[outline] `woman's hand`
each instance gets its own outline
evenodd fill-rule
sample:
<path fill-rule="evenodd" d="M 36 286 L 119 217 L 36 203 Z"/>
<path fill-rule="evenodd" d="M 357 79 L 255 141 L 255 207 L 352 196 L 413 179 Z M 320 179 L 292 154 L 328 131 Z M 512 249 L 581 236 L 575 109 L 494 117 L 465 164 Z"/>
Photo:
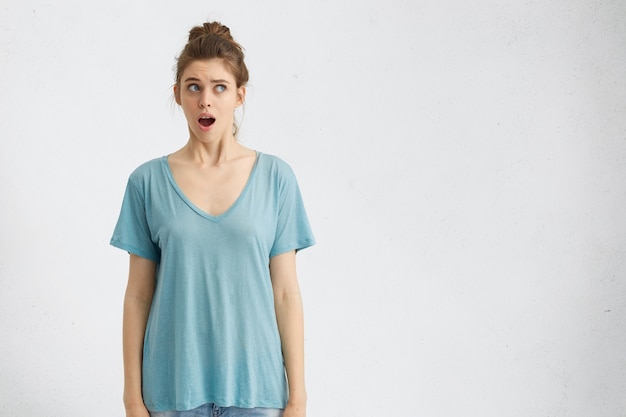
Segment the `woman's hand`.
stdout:
<path fill-rule="evenodd" d="M 296 274 L 296 254 L 294 250 L 276 256 L 270 259 L 270 273 L 274 294 L 276 316 L 281 340 L 282 349 L 287 377 L 289 393 L 289 399 L 282 417 L 306 417 L 306 393 L 304 377 L 304 334 L 302 301 Z"/>
<path fill-rule="evenodd" d="M 125 406 L 127 417 L 149 417 L 149 413 L 144 404 L 142 396 L 142 361 L 143 343 L 147 321 L 155 287 L 156 263 L 147 259 L 131 254 L 130 258 L 128 283 L 124 300 L 123 331 L 124 384 L 123 402 Z"/>
<path fill-rule="evenodd" d="M 128 407 L 126 409 L 126 417 L 150 417 L 149 413 L 147 409 L 144 405 L 136 405 L 138 406 Z"/>
<path fill-rule="evenodd" d="M 306 405 L 304 404 L 297 404 L 289 402 L 284 410 L 283 416 L 281 417 L 306 417 Z"/>

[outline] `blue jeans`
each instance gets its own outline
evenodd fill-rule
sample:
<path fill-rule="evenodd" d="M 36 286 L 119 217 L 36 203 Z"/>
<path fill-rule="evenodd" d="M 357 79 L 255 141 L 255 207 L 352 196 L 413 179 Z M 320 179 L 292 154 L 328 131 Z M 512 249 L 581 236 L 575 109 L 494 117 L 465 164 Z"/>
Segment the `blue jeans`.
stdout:
<path fill-rule="evenodd" d="M 225 407 L 221 407 L 214 404 L 206 404 L 192 410 L 181 411 L 150 412 L 150 417 L 282 417 L 283 413 L 283 409 L 263 408 L 251 408 Z"/>

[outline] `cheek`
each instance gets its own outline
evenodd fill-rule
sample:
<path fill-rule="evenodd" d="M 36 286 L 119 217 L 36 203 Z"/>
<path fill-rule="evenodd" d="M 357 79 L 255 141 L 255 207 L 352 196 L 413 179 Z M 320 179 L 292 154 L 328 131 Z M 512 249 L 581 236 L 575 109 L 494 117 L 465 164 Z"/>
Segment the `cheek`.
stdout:
<path fill-rule="evenodd" d="M 183 95 L 183 96 L 179 98 L 179 103 L 183 109 L 189 109 L 194 108 L 197 104 L 197 100 L 195 100 L 193 96 L 187 95 Z"/>
<path fill-rule="evenodd" d="M 181 103 L 181 107 L 184 114 L 185 118 L 189 121 L 196 118 L 197 116 L 196 106 L 183 99 Z"/>

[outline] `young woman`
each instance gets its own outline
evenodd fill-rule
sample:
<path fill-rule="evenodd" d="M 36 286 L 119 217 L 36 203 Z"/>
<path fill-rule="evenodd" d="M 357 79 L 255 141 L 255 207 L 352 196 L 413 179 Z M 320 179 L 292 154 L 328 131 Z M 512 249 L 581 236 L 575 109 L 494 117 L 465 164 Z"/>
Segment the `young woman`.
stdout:
<path fill-rule="evenodd" d="M 236 140 L 235 109 L 244 103 L 248 74 L 241 47 L 233 39 L 228 28 L 215 21 L 191 29 L 188 42 L 178 58 L 174 97 L 183 110 L 188 125 L 189 140 L 180 150 L 141 165 L 130 176 L 111 244 L 130 253 L 129 276 L 124 305 L 123 338 L 125 384 L 124 401 L 128 417 L 255 416 L 305 417 L 306 396 L 304 376 L 302 303 L 296 274 L 296 252 L 314 243 L 297 182 L 289 166 L 278 158 L 246 148 Z"/>

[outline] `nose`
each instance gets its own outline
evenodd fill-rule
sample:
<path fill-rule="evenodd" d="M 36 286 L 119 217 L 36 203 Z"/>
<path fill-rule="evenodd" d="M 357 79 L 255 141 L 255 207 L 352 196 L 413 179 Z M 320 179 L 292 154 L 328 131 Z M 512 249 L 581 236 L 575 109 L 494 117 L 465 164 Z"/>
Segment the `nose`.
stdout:
<path fill-rule="evenodd" d="M 211 100 L 209 94 L 202 94 L 199 100 L 199 107 L 204 109 L 205 108 L 209 108 L 211 105 Z"/>

